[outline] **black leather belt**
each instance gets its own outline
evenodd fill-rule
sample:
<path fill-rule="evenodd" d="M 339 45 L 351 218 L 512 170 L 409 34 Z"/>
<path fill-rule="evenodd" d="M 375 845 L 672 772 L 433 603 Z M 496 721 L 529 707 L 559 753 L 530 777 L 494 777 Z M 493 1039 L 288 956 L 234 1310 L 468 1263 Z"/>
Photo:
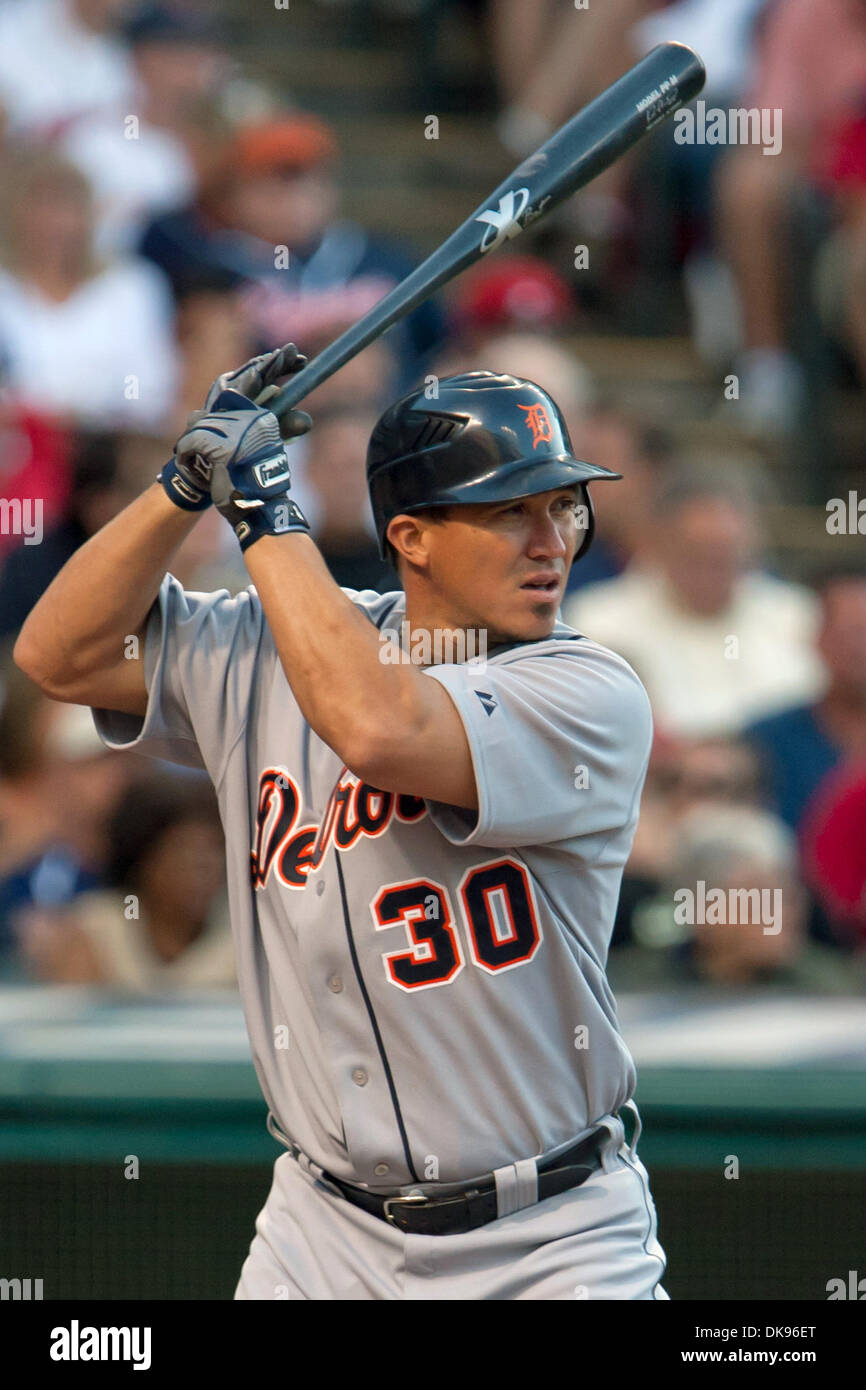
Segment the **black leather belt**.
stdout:
<path fill-rule="evenodd" d="M 384 1197 L 348 1184 L 325 1172 L 324 1177 L 341 1191 L 350 1202 L 408 1234 L 431 1235 L 461 1234 L 485 1225 L 498 1218 L 496 1185 L 492 1173 L 477 1187 L 442 1198 L 429 1197 L 422 1194 Z M 611 1135 L 603 1126 L 574 1147 L 538 1165 L 538 1201 L 543 1200 L 580 1185 L 601 1166 L 601 1149 Z"/>

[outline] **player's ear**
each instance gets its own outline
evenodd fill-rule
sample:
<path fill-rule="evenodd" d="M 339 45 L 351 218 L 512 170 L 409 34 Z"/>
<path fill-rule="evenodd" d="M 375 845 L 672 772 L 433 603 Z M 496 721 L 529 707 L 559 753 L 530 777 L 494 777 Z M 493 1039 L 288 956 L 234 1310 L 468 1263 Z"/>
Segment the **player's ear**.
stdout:
<path fill-rule="evenodd" d="M 428 528 L 424 526 L 422 518 L 405 514 L 401 514 L 391 519 L 386 532 L 386 536 L 398 559 L 403 559 L 406 563 L 425 570 L 429 563 L 427 536 Z"/>

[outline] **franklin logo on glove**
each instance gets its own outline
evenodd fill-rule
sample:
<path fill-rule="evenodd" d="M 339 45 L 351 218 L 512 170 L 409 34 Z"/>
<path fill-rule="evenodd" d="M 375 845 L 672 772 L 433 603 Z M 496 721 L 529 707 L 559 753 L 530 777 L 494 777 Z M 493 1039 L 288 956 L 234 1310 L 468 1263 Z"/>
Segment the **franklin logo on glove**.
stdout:
<path fill-rule="evenodd" d="M 279 455 L 255 465 L 252 471 L 254 476 L 260 487 L 264 488 L 278 483 L 287 488 L 290 484 L 291 478 L 289 465 L 284 448 Z"/>

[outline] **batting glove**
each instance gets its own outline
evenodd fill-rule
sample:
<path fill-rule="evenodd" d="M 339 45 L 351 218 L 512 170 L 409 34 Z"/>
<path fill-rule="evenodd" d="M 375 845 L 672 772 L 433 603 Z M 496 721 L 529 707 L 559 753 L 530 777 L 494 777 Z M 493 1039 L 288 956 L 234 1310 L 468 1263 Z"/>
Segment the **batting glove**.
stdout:
<path fill-rule="evenodd" d="M 212 383 L 207 396 L 204 411 L 193 412 L 187 423 L 186 434 L 207 414 L 218 408 L 216 402 L 225 390 L 239 393 L 251 400 L 263 393 L 275 394 L 277 381 L 302 369 L 307 363 L 307 358 L 290 343 L 269 353 L 255 357 L 236 370 L 222 374 Z M 157 479 L 171 501 L 182 510 L 203 511 L 211 504 L 211 463 L 205 456 L 186 452 L 182 456 L 176 448 L 175 456 L 165 464 Z M 311 427 L 312 421 L 305 411 L 291 410 L 281 417 L 279 428 L 282 438 L 292 438 L 304 433 Z"/>
<path fill-rule="evenodd" d="M 288 492 L 291 481 L 289 462 L 278 419 L 268 410 L 256 405 L 245 396 L 233 390 L 224 390 L 213 402 L 214 409 L 197 419 L 177 443 L 176 456 L 180 467 L 193 456 L 200 456 L 208 465 L 211 497 L 220 512 L 234 529 L 243 551 L 263 536 L 310 529 L 305 517 Z M 309 416 L 305 416 L 305 430 L 312 423 Z"/>

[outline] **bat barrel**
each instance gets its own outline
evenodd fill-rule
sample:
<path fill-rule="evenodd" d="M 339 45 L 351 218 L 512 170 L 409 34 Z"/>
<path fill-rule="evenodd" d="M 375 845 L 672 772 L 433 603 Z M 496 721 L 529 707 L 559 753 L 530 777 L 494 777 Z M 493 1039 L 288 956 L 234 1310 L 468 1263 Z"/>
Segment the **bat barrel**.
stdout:
<path fill-rule="evenodd" d="M 546 211 L 599 175 L 655 127 L 698 95 L 705 83 L 706 71 L 701 58 L 686 45 L 670 42 L 659 45 L 555 133 L 540 150 L 516 169 L 508 182 L 531 176 L 539 165 L 560 168 L 556 191 L 545 207 Z"/>
<path fill-rule="evenodd" d="M 268 401 L 268 408 L 278 416 L 288 411 L 377 337 L 462 270 L 509 239 L 592 180 L 656 126 L 700 93 L 706 77 L 703 61 L 687 46 L 673 42 L 661 44 L 559 129 L 542 147 L 515 169 L 490 196 L 439 248 L 347 331 L 330 344 Z"/>

